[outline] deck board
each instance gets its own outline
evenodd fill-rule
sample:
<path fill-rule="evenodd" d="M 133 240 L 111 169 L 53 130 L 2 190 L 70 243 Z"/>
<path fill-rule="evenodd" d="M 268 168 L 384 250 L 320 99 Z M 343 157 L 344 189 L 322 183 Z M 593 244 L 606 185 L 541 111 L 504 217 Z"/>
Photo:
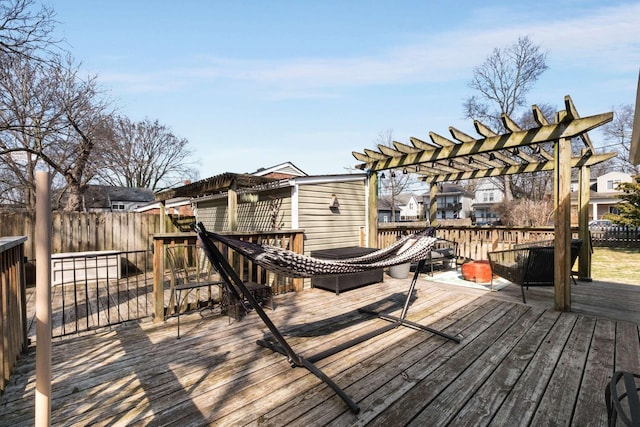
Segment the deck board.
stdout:
<path fill-rule="evenodd" d="M 362 409 L 357 416 L 323 383 L 303 368 L 292 368 L 284 357 L 254 343 L 271 335 L 255 313 L 233 323 L 213 309 L 181 316 L 181 339 L 177 339 L 175 317 L 159 323 L 144 320 L 54 340 L 52 356 L 52 425 L 250 425 L 254 426 L 495 425 L 607 425 L 603 389 L 615 368 L 640 372 L 640 340 L 635 307 L 640 307 L 640 286 L 597 283 L 574 288 L 572 314 L 552 311 L 552 288 L 532 289 L 527 294 L 528 304 L 522 304 L 520 289 L 513 285 L 496 293 L 439 284 L 421 277 L 409 312 L 409 319 L 463 338 L 460 344 L 408 327 L 399 327 L 317 362 L 316 366 L 332 378 Z M 363 307 L 398 316 L 409 281 L 385 277 L 385 282 L 336 294 L 316 289 L 275 296 L 276 310 L 265 310 L 296 352 L 308 356 L 389 323 L 357 311 Z M 33 426 L 35 353 L 33 347 L 22 357 L 0 401 L 0 426 Z M 112 298 L 109 302 L 110 316 L 119 316 L 118 310 L 147 310 Z M 106 307 L 106 295 L 100 302 Z"/>

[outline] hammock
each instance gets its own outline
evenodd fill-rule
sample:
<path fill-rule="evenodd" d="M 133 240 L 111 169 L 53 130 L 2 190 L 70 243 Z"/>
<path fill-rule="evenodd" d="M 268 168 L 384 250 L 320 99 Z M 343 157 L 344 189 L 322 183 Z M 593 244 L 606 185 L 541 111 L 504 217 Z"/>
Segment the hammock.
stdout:
<path fill-rule="evenodd" d="M 260 245 L 239 240 L 206 231 L 202 223 L 192 226 L 204 251 L 231 291 L 239 297 L 239 292 L 243 295 L 271 332 L 272 337 L 257 341 L 257 344 L 285 356 L 292 367 L 304 367 L 330 387 L 349 407 L 356 415 L 361 408 L 330 378 L 313 364 L 318 361 L 398 327 L 406 326 L 432 333 L 459 343 L 461 337 L 448 334 L 406 319 L 411 297 L 425 259 L 437 239 L 433 235 L 435 230 L 429 229 L 422 233 L 406 236 L 387 248 L 360 257 L 338 260 L 323 260 L 309 257 L 268 245 Z M 376 315 L 390 323 L 384 326 L 319 353 L 307 357 L 295 352 L 232 267 L 211 239 L 220 241 L 267 269 L 296 277 L 307 277 L 315 275 L 348 274 L 395 265 L 411 261 L 418 261 L 418 267 L 415 271 L 400 318 L 360 308 L 359 312 Z"/>
<path fill-rule="evenodd" d="M 409 262 L 417 262 L 426 258 L 437 240 L 437 238 L 433 236 L 435 229 L 431 228 L 419 233 L 407 235 L 388 247 L 359 257 L 335 260 L 327 260 L 310 257 L 288 250 L 269 245 L 262 245 L 233 238 L 208 231 L 203 232 L 209 237 L 221 242 L 250 259 L 255 263 L 273 272 L 279 273 L 289 277 L 301 278 L 326 275 L 344 275 L 393 266 Z"/>

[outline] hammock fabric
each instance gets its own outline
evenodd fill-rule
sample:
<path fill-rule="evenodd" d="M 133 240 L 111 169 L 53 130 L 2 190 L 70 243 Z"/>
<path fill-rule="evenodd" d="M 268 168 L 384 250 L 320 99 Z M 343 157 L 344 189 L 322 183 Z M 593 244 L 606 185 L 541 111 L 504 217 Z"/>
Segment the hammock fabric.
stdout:
<path fill-rule="evenodd" d="M 329 275 L 344 275 L 393 266 L 409 262 L 417 262 L 426 258 L 437 240 L 433 235 L 435 229 L 429 229 L 422 232 L 409 235 L 404 237 L 388 247 L 360 257 L 336 260 L 319 259 L 269 245 L 264 245 L 248 242 L 206 231 L 206 236 L 221 242 L 247 257 L 257 264 L 273 272 L 296 278 Z"/>

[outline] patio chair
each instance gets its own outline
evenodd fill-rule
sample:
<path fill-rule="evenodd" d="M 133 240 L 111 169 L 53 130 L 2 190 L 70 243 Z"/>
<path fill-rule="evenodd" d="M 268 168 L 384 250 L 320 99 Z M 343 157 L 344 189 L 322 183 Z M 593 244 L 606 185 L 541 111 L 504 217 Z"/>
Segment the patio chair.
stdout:
<path fill-rule="evenodd" d="M 613 375 L 610 381 L 605 388 L 605 399 L 607 408 L 608 422 L 608 426 L 613 427 L 619 418 L 626 426 L 640 426 L 640 398 L 638 394 L 640 387 L 639 381 L 640 375 L 622 371 L 617 371 Z"/>
<path fill-rule="evenodd" d="M 525 288 L 532 286 L 554 286 L 554 240 L 547 240 L 517 245 L 511 249 L 489 252 L 488 256 L 491 267 L 492 273 L 521 286 L 523 303 L 526 303 Z M 570 263 L 572 267 L 579 254 L 583 241 L 579 239 L 572 239 L 571 246 Z M 577 284 L 572 273 L 571 278 L 576 285 Z"/>
<path fill-rule="evenodd" d="M 434 270 L 434 266 L 440 265 L 442 269 L 454 268 L 457 269 L 458 262 L 457 258 L 458 250 L 458 244 L 457 242 L 445 239 L 438 239 L 435 243 L 433 249 L 424 261 L 424 267 L 421 272 L 427 273 L 433 277 Z M 418 264 L 413 264 L 411 268 L 416 268 Z"/>
<path fill-rule="evenodd" d="M 175 314 L 177 318 L 177 335 L 180 339 L 180 314 L 192 309 L 213 308 L 216 302 L 222 303 L 222 298 L 224 281 L 219 278 L 205 254 L 194 245 L 188 246 L 179 246 L 167 248 L 165 255 L 165 263 L 169 270 L 170 278 L 169 284 L 170 288 L 169 306 L 167 310 L 167 315 Z M 208 292 L 207 299 L 202 299 L 200 292 L 201 288 L 206 288 Z M 218 289 L 215 297 L 213 290 Z M 192 291 L 196 294 L 189 298 Z"/>
<path fill-rule="evenodd" d="M 220 278 L 219 274 L 203 251 L 195 245 L 168 248 L 166 254 L 166 262 L 170 272 L 170 298 L 168 314 L 173 311 L 177 318 L 177 335 L 180 339 L 180 314 L 192 309 L 213 308 L 218 302 L 222 313 L 236 320 L 243 318 L 251 308 L 247 301 L 247 297 L 239 288 L 232 289 L 233 284 L 229 284 Z M 247 292 L 251 293 L 261 306 L 275 309 L 270 286 L 253 282 L 244 282 Z M 208 289 L 208 295 L 206 299 L 202 298 L 199 291 L 202 287 Z M 212 292 L 217 288 L 217 296 Z M 192 291 L 196 294 L 189 298 Z"/>

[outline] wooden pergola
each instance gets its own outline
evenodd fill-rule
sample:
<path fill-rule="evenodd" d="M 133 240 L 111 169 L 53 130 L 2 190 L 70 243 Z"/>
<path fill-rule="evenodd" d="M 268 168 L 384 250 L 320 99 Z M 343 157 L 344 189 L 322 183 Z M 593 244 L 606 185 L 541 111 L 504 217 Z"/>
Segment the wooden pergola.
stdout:
<path fill-rule="evenodd" d="M 532 109 L 537 126 L 523 131 L 507 114 L 502 116 L 505 133 L 498 134 L 479 121 L 474 121 L 474 127 L 480 138 L 470 136 L 453 127 L 449 128 L 453 140 L 430 131 L 430 142 L 411 137 L 411 145 L 393 141 L 393 147 L 378 145 L 378 150 L 364 149 L 364 153 L 353 152 L 354 157 L 361 162 L 357 167 L 369 173 L 369 244 L 375 247 L 377 232 L 377 204 L 378 172 L 391 169 L 396 169 L 419 175 L 420 179 L 431 184 L 429 214 L 431 223 L 436 224 L 436 197 L 437 183 L 554 170 L 555 282 L 554 308 L 561 311 L 571 311 L 570 275 L 571 213 L 571 168 L 578 168 L 579 193 L 578 202 L 579 236 L 584 242 L 580 253 L 579 272 L 581 277 L 590 277 L 591 251 L 588 231 L 590 167 L 614 157 L 615 153 L 597 154 L 587 132 L 613 120 L 613 113 L 609 112 L 581 118 L 570 97 L 564 99 L 565 109 L 555 113 L 553 122 L 549 121 L 535 104 Z"/>
<path fill-rule="evenodd" d="M 165 217 L 165 205 L 166 201 L 173 198 L 186 197 L 193 198 L 222 193 L 227 193 L 228 217 L 230 231 L 234 231 L 237 229 L 238 217 L 237 209 L 238 203 L 238 195 L 239 191 L 249 188 L 255 188 L 259 186 L 265 186 L 278 181 L 277 179 L 246 174 L 241 174 L 226 172 L 225 173 L 182 186 L 177 188 L 164 190 L 156 194 L 155 199 L 161 203 L 161 217 Z M 164 221 L 162 221 L 160 226 L 164 227 Z"/>

